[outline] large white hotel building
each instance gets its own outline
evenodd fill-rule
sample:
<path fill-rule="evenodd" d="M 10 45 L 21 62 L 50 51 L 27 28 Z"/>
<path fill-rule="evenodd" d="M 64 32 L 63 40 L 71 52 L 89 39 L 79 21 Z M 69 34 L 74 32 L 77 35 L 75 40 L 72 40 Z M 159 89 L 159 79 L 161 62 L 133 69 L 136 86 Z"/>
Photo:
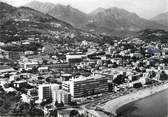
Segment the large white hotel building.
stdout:
<path fill-rule="evenodd" d="M 82 76 L 78 78 L 75 79 L 73 78 L 68 81 L 64 81 L 62 84 L 62 89 L 66 91 L 70 92 L 71 96 L 74 98 L 78 98 L 82 97 L 96 94 L 108 91 L 108 77 L 103 76 L 99 75 L 98 76 L 94 76 L 86 77 Z"/>

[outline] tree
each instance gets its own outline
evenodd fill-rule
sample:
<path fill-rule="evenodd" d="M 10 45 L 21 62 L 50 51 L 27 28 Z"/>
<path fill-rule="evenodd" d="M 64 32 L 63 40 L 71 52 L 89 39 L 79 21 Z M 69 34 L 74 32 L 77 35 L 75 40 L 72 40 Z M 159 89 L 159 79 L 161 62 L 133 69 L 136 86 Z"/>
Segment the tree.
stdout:
<path fill-rule="evenodd" d="M 40 76 L 39 75 L 38 80 L 40 80 L 44 79 L 44 78 Z"/>
<path fill-rule="evenodd" d="M 19 103 L 15 104 L 15 108 L 12 110 L 13 116 L 24 116 L 28 115 L 29 110 L 29 106 L 30 107 L 28 103 L 18 102 Z"/>
<path fill-rule="evenodd" d="M 116 76 L 118 77 L 114 79 L 113 82 L 118 85 L 123 84 L 125 81 L 125 77 L 124 79 L 123 75 L 118 75 L 120 76 Z"/>
<path fill-rule="evenodd" d="M 74 101 L 69 104 L 72 106 L 77 106 L 78 105 L 76 101 Z"/>
<path fill-rule="evenodd" d="M 40 116 L 38 117 L 43 116 L 44 116 L 44 114 L 43 110 L 37 108 L 33 108 L 29 113 L 30 116 Z"/>
<path fill-rule="evenodd" d="M 44 59 L 43 62 L 44 65 L 47 65 L 48 63 L 48 61 Z"/>
<path fill-rule="evenodd" d="M 50 83 L 51 81 L 52 80 L 48 77 L 47 79 L 46 77 L 46 82 Z"/>
<path fill-rule="evenodd" d="M 168 78 L 168 76 L 163 70 L 160 74 L 160 80 L 167 80 Z"/>
<path fill-rule="evenodd" d="M 118 66 L 118 65 L 115 61 L 113 64 L 113 68 L 117 68 Z"/>
<path fill-rule="evenodd" d="M 58 101 L 56 99 L 55 104 L 56 107 L 58 105 Z"/>
<path fill-rule="evenodd" d="M 156 73 L 153 71 L 151 71 L 150 74 L 150 78 L 152 78 L 156 76 Z"/>
<path fill-rule="evenodd" d="M 135 88 L 139 88 L 143 86 L 142 85 L 141 83 L 135 83 L 133 87 Z"/>
<path fill-rule="evenodd" d="M 3 105 L 4 101 L 2 100 L 0 100 L 0 107 Z"/>
<path fill-rule="evenodd" d="M 64 107 L 64 104 L 61 100 L 61 103 L 56 106 L 58 107 Z"/>
<path fill-rule="evenodd" d="M 38 71 L 37 67 L 35 66 L 34 66 L 31 71 L 33 74 L 36 74 Z"/>
<path fill-rule="evenodd" d="M 70 113 L 70 117 L 78 117 L 79 116 L 79 112 L 76 110 L 72 110 Z"/>
<path fill-rule="evenodd" d="M 5 74 L 4 76 L 5 78 L 9 78 L 11 76 L 9 74 Z"/>
<path fill-rule="evenodd" d="M 50 98 L 46 100 L 47 104 L 48 104 L 52 103 L 53 99 L 51 98 Z"/>
<path fill-rule="evenodd" d="M 54 109 L 56 110 L 52 110 L 50 113 L 50 116 L 53 117 L 57 117 L 57 109 Z"/>
<path fill-rule="evenodd" d="M 48 98 L 50 99 L 46 99 L 46 101 L 41 102 L 40 105 L 43 106 L 47 105 L 48 104 L 52 103 L 52 98 Z"/>

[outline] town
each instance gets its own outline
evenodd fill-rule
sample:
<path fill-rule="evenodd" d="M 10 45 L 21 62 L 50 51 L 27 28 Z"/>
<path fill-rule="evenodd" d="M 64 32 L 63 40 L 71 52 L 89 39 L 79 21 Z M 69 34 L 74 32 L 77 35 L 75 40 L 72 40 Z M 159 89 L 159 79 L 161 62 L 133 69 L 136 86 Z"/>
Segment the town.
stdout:
<path fill-rule="evenodd" d="M 4 113 L 10 109 L 14 115 L 24 115 L 23 110 L 25 114 L 30 110 L 29 114 L 33 116 L 59 116 L 66 114 L 76 114 L 82 117 L 88 116 L 89 117 L 101 117 L 101 104 L 118 97 L 143 88 L 164 83 L 168 78 L 168 68 L 167 64 L 168 58 L 168 46 L 166 43 L 146 42 L 137 37 L 125 38 L 118 40 L 111 41 L 113 42 L 101 44 L 97 42 L 85 40 L 80 42 L 65 44 L 58 44 L 56 45 L 39 39 L 32 35 L 32 38 L 19 42 L 21 41 L 1 42 L 1 63 L 0 72 L 1 98 L 0 103 L 2 107 L 6 108 L 6 110 L 0 110 Z M 68 37 L 75 38 L 74 33 L 70 34 L 65 33 Z M 15 51 L 19 48 L 23 48 L 22 52 Z M 89 37 L 88 33 L 84 33 L 84 35 Z M 58 37 L 59 39 L 59 34 L 65 34 L 57 32 Z M 3 100 L 4 95 L 7 99 Z M 100 111 L 98 115 L 96 110 Z M 11 105 L 7 103 L 13 103 Z M 12 51 L 12 49 L 16 50 Z"/>
<path fill-rule="evenodd" d="M 57 19 L 47 14 L 25 7 L 16 8 L 0 2 L 0 14 L 2 18 L 0 16 L 0 100 L 0 116 L 25 116 L 32 117 L 36 116 L 55 117 L 123 117 L 125 116 L 115 111 L 121 107 L 121 106 L 128 103 L 151 95 L 165 89 L 168 85 L 168 46 L 167 42 L 168 32 L 163 29 L 152 29 L 148 28 L 139 31 L 134 34 L 121 36 L 120 34 L 113 35 L 103 32 L 99 32 L 93 29 L 87 30 L 83 30 L 76 28 L 65 22 Z M 116 100 L 125 96 L 130 94 L 134 95 L 127 98 L 129 100 L 119 100 L 122 104 L 117 102 Z M 157 86 L 164 86 L 158 90 Z M 111 106 L 116 106 L 112 111 Z M 111 10 L 117 10 L 117 8 L 112 8 Z M 147 94 L 143 95 L 143 90 Z M 152 91 L 147 91 L 146 89 L 150 89 Z M 114 102 L 109 101 L 115 100 Z"/>

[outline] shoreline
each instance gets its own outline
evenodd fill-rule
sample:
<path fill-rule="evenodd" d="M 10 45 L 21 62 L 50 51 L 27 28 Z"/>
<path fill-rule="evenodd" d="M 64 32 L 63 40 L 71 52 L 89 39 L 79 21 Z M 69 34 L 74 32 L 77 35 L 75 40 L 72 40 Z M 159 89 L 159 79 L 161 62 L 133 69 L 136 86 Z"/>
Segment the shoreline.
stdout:
<path fill-rule="evenodd" d="M 103 104 L 101 107 L 104 111 L 111 113 L 115 115 L 117 115 L 117 113 L 116 113 L 118 109 L 125 105 L 138 100 L 141 99 L 145 98 L 160 92 L 165 90 L 168 89 L 168 82 L 166 82 L 157 86 L 152 86 L 152 87 L 140 90 L 139 90 L 136 92 L 135 92 L 128 94 L 124 95 L 109 101 Z"/>

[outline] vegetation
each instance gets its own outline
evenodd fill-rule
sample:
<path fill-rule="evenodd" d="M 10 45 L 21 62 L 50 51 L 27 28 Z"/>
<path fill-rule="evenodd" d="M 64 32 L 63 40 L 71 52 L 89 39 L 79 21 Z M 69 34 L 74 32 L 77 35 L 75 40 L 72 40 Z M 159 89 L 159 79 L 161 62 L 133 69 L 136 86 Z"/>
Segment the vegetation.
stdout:
<path fill-rule="evenodd" d="M 13 114 L 13 111 L 12 113 L 14 106 L 15 108 L 15 105 L 19 102 L 21 98 L 20 95 L 15 92 L 10 92 L 8 93 L 4 91 L 2 87 L 0 87 L 0 116 L 7 116 L 8 115 L 9 116 Z"/>
<path fill-rule="evenodd" d="M 64 107 L 64 104 L 61 100 L 61 103 L 57 104 L 57 107 Z"/>
<path fill-rule="evenodd" d="M 17 45 L 13 46 L 15 45 L 11 46 L 7 46 L 1 47 L 3 50 L 10 51 L 23 51 L 21 52 L 26 51 L 37 51 L 39 47 L 40 48 L 43 46 L 41 44 L 35 43 L 30 43 L 32 44 L 23 45 L 19 45 L 15 46 Z"/>
<path fill-rule="evenodd" d="M 162 30 L 161 29 L 159 30 L 160 29 L 155 30 L 149 29 L 145 29 L 147 30 L 140 31 L 138 37 L 143 40 L 147 42 L 152 42 L 150 41 L 156 42 L 167 43 L 168 41 L 168 31 Z"/>
<path fill-rule="evenodd" d="M 79 112 L 76 110 L 72 110 L 70 113 L 70 117 L 78 117 L 79 116 Z"/>
<path fill-rule="evenodd" d="M 163 70 L 160 75 L 160 80 L 168 80 L 168 76 Z"/>
<path fill-rule="evenodd" d="M 113 82 L 118 85 L 123 84 L 125 81 L 125 77 L 124 79 L 123 75 L 118 75 L 117 78 L 114 79 Z"/>
<path fill-rule="evenodd" d="M 52 102 L 52 98 L 48 98 L 50 99 L 46 99 L 46 101 L 44 101 L 39 105 L 44 106 L 48 104 L 51 104 Z"/>
<path fill-rule="evenodd" d="M 30 117 L 35 116 L 44 116 L 44 112 L 40 109 L 39 108 L 35 108 L 35 107 L 27 103 L 20 102 L 16 104 L 15 105 L 15 106 L 13 110 L 12 109 L 12 113 L 13 111 L 12 116 L 32 116 Z"/>
<path fill-rule="evenodd" d="M 50 116 L 53 117 L 57 117 L 57 109 L 54 109 L 56 110 L 52 110 L 50 113 Z"/>

